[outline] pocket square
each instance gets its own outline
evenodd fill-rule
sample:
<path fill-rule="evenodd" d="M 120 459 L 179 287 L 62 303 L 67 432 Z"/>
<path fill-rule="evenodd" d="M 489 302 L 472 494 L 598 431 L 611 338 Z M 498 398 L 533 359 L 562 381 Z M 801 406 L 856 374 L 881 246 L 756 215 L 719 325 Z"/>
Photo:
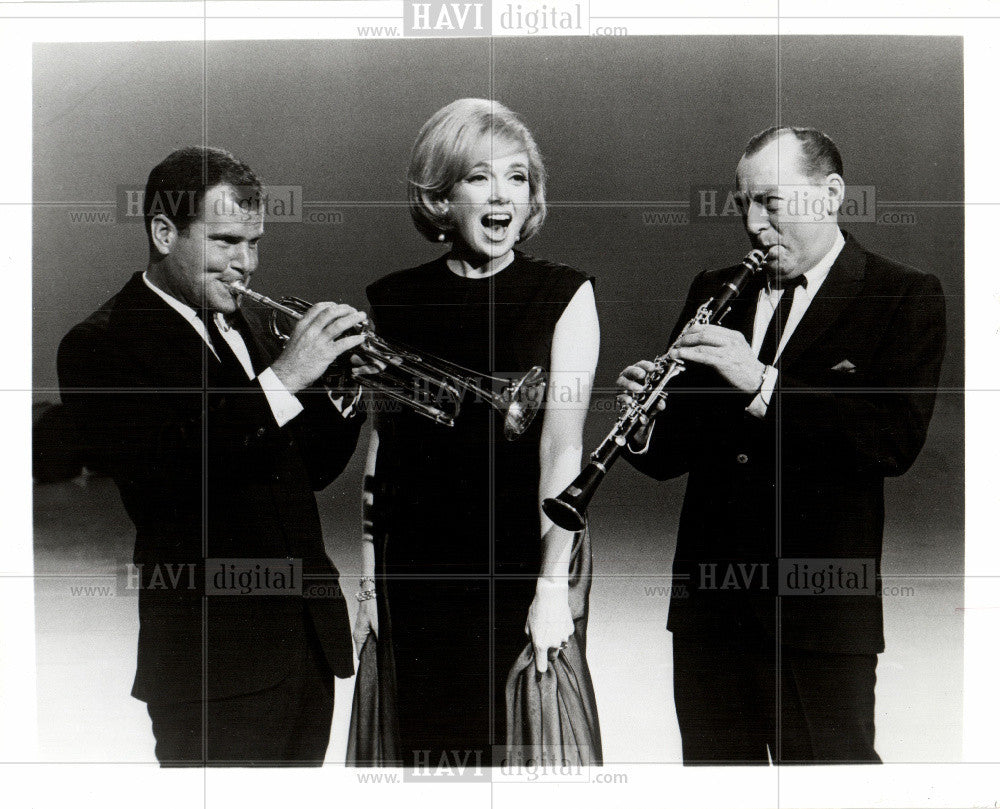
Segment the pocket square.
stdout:
<path fill-rule="evenodd" d="M 833 371 L 848 373 L 856 373 L 856 367 L 851 361 L 844 359 L 830 369 Z"/>

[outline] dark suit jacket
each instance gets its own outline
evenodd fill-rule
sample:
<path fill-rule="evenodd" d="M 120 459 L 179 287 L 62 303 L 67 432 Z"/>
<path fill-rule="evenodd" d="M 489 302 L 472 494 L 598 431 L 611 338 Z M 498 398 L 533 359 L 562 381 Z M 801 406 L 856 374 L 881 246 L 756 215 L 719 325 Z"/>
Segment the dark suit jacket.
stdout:
<path fill-rule="evenodd" d="M 293 659 L 305 648 L 308 622 L 315 628 L 331 668 L 340 678 L 353 675 L 353 654 L 347 611 L 334 566 L 325 553 L 314 493 L 340 474 L 356 447 L 362 418 L 344 418 L 321 389 L 299 393 L 306 410 L 279 429 L 260 386 L 217 361 L 191 325 L 146 286 L 137 272 L 115 298 L 66 335 L 60 346 L 58 367 L 63 399 L 110 468 L 136 530 L 134 564 L 142 566 L 142 588 L 139 593 L 140 630 L 134 696 L 145 701 L 182 701 L 250 693 L 287 678 Z M 315 587 L 322 597 L 304 597 L 302 593 L 255 595 L 205 593 L 205 580 L 228 587 L 223 559 L 258 559 L 273 572 L 289 568 L 263 560 L 301 560 L 305 588 Z M 242 330 L 257 372 L 268 366 L 273 351 Z"/>
<path fill-rule="evenodd" d="M 884 513 L 883 478 L 902 474 L 911 466 L 923 445 L 934 402 L 945 339 L 944 299 L 939 280 L 866 251 L 848 234 L 844 248 L 782 353 L 778 386 L 763 420 L 744 413 L 749 397 L 731 388 L 713 370 L 691 365 L 676 381 L 665 412 L 658 418 L 646 455 L 624 454 L 635 467 L 660 480 L 689 472 L 674 562 L 674 586 L 668 626 L 673 631 L 718 632 L 759 631 L 792 647 L 842 653 L 876 653 L 884 650 L 880 578 Z M 864 594 L 804 594 L 802 577 L 791 580 L 795 590 L 785 590 L 793 560 L 812 560 L 810 572 L 836 567 L 859 572 L 867 562 L 870 589 Z M 703 272 L 695 280 L 674 335 L 730 274 L 736 269 Z M 750 294 L 736 303 L 723 324 L 751 336 L 757 294 Z"/>

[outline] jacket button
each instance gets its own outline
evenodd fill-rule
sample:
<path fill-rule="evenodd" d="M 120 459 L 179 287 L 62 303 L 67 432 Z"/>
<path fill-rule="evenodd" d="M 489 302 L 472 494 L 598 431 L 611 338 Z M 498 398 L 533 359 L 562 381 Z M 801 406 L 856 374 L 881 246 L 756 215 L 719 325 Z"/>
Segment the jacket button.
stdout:
<path fill-rule="evenodd" d="M 262 427 L 257 430 L 256 435 L 259 438 L 264 436 L 266 431 L 266 428 Z"/>
<path fill-rule="evenodd" d="M 744 464 L 748 463 L 749 459 L 746 454 L 741 453 L 737 455 L 736 459 L 738 464 Z"/>

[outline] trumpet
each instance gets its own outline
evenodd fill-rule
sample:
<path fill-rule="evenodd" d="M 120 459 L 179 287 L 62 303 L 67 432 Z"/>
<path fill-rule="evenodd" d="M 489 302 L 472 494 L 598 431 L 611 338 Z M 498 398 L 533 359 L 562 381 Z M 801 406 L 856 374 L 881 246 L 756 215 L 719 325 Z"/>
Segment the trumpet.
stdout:
<path fill-rule="evenodd" d="M 391 399 L 440 424 L 452 427 L 460 414 L 463 399 L 469 394 L 482 398 L 504 418 L 504 436 L 511 441 L 527 431 L 543 403 L 546 381 L 544 369 L 536 365 L 518 379 L 511 381 L 489 376 L 481 376 L 440 358 L 420 355 L 402 346 L 390 343 L 365 323 L 354 328 L 348 333 L 364 335 L 364 341 L 355 351 L 367 365 L 379 368 L 378 373 L 360 373 L 354 368 L 351 375 L 358 383 Z M 271 310 L 268 322 L 270 333 L 281 342 L 288 341 L 294 322 L 302 318 L 312 303 L 290 296 L 276 300 L 250 289 L 240 281 L 227 283 L 230 289 Z"/>
<path fill-rule="evenodd" d="M 644 390 L 635 394 L 629 394 L 616 423 L 606 437 L 590 456 L 590 460 L 575 480 L 557 497 L 544 499 L 542 506 L 544 513 L 557 525 L 567 530 L 581 531 L 586 523 L 586 510 L 598 487 L 632 435 L 657 415 L 657 403 L 668 395 L 666 388 L 669 381 L 684 371 L 685 365 L 682 360 L 669 358 L 669 352 L 695 324 L 717 324 L 730 312 L 732 302 L 741 292 L 751 277 L 762 271 L 766 256 L 763 251 L 755 249 L 745 256 L 735 276 L 724 284 L 714 296 L 701 305 L 695 314 L 685 325 L 668 351 L 653 360 L 654 368 L 646 375 Z"/>

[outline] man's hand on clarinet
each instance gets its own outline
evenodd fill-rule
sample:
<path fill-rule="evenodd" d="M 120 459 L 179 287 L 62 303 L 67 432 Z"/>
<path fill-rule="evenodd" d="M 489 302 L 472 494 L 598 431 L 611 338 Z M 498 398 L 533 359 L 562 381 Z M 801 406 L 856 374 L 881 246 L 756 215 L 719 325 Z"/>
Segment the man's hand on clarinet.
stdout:
<path fill-rule="evenodd" d="M 646 378 L 655 366 L 652 361 L 641 360 L 633 365 L 626 367 L 621 373 L 616 383 L 623 391 L 617 395 L 617 400 L 620 408 L 624 408 L 630 398 L 637 396 L 644 390 Z M 648 419 L 633 433 L 629 441 L 632 449 L 638 451 L 645 447 L 648 441 L 648 435 L 651 428 L 652 421 Z M 657 413 L 665 409 L 665 401 L 661 396 L 656 405 Z"/>
<path fill-rule="evenodd" d="M 679 338 L 668 353 L 668 357 L 712 367 L 735 388 L 751 395 L 759 389 L 766 366 L 758 360 L 741 332 L 716 325 L 696 324 L 691 326 L 683 336 Z"/>

